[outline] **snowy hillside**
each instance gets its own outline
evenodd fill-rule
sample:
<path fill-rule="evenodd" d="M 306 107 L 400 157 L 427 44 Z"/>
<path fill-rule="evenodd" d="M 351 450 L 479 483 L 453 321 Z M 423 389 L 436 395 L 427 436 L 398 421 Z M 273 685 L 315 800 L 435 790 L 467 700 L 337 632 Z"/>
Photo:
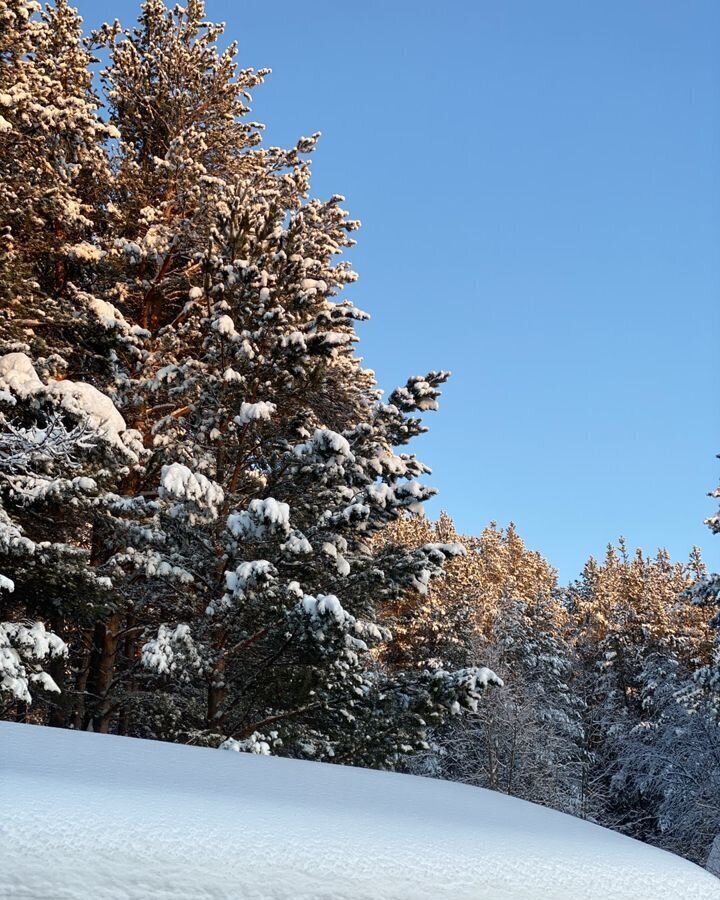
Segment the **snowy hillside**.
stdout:
<path fill-rule="evenodd" d="M 484 900 L 720 900 L 720 880 L 682 859 L 561 814 L 475 788 L 400 775 L 0 722 L 0 897 L 15 900 L 230 900 L 346 900 L 361 898 Z"/>

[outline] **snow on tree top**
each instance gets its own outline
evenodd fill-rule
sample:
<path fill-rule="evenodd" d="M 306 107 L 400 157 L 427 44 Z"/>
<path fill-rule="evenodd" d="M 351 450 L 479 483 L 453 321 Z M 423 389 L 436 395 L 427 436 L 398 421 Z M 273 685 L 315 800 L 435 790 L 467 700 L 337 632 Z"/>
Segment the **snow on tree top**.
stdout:
<path fill-rule="evenodd" d="M 233 513 L 228 517 L 227 526 L 232 535 L 237 538 L 247 537 L 254 538 L 261 538 L 268 532 L 272 533 L 279 531 L 285 534 L 289 534 L 289 505 L 273 498 L 253 499 L 250 503 L 248 509 L 238 513 Z"/>
<path fill-rule="evenodd" d="M 222 315 L 214 322 L 212 326 L 215 331 L 231 340 L 236 341 L 240 339 L 240 337 L 237 332 L 233 320 L 227 315 Z"/>
<path fill-rule="evenodd" d="M 48 393 L 60 399 L 63 407 L 68 411 L 87 419 L 95 429 L 109 439 L 118 439 L 119 434 L 126 430 L 126 422 L 109 397 L 93 386 L 87 383 L 64 380 L 50 383 L 47 388 Z"/>
<path fill-rule="evenodd" d="M 78 260 L 86 262 L 97 262 L 105 256 L 105 251 L 98 247 L 86 241 L 81 242 L 68 248 L 68 254 Z"/>
<path fill-rule="evenodd" d="M 294 449 L 294 454 L 301 457 L 311 455 L 315 452 L 319 451 L 323 453 L 336 455 L 345 457 L 351 460 L 354 459 L 349 443 L 345 437 L 327 428 L 316 429 L 311 439 L 305 443 L 296 445 Z"/>
<path fill-rule="evenodd" d="M 112 304 L 99 298 L 94 297 L 89 300 L 89 307 L 100 323 L 106 329 L 120 328 L 124 332 L 131 328 L 120 311 Z"/>
<path fill-rule="evenodd" d="M 22 702 L 30 704 L 32 699 L 29 689 L 30 683 L 39 683 L 46 691 L 59 692 L 59 688 L 51 677 L 37 666 L 36 661 L 45 659 L 50 656 L 63 656 L 68 652 L 64 642 L 54 634 L 46 630 L 44 624 L 39 622 L 29 625 L 22 623 L 0 622 L 0 692 L 7 692 Z"/>

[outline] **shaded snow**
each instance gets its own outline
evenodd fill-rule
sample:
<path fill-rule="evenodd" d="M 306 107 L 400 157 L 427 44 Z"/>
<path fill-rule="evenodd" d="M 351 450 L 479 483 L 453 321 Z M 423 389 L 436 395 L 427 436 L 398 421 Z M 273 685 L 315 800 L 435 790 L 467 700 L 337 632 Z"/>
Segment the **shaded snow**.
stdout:
<path fill-rule="evenodd" d="M 78 260 L 88 262 L 96 262 L 100 260 L 105 256 L 105 252 L 100 248 L 86 241 L 83 241 L 68 248 L 68 254 Z"/>
<path fill-rule="evenodd" d="M 51 676 L 33 663 L 37 660 L 43 660 L 50 656 L 66 655 L 67 649 L 63 641 L 55 634 L 46 630 L 42 621 L 31 624 L 0 622 L 0 697 L 4 691 L 29 705 L 33 701 L 29 689 L 30 684 L 39 684 L 46 690 L 59 693 L 59 688 Z M 0 576 L 4 585 L 10 580 Z"/>
<path fill-rule="evenodd" d="M 109 397 L 90 384 L 65 380 L 50 382 L 46 389 L 49 394 L 58 398 L 61 404 L 66 410 L 87 420 L 94 429 L 111 442 L 121 444 L 119 436 L 126 428 L 126 424 L 122 416 Z"/>
<path fill-rule="evenodd" d="M 239 336 L 235 328 L 233 320 L 227 315 L 222 315 L 217 320 L 212 323 L 212 328 L 220 334 L 234 341 L 239 340 Z"/>
<path fill-rule="evenodd" d="M 89 308 L 99 321 L 103 328 L 109 330 L 117 328 L 124 332 L 128 332 L 130 328 L 129 324 L 125 319 L 120 311 L 112 304 L 99 298 L 91 297 L 88 304 Z"/>
<path fill-rule="evenodd" d="M 4 900 L 247 900 L 489 900 L 720 900 L 720 880 L 680 858 L 592 825 L 528 803 L 475 788 L 400 775 L 0 722 L 0 897 Z"/>
<path fill-rule="evenodd" d="M 720 878 L 720 833 L 715 838 L 711 847 L 707 862 L 707 869 L 712 872 Z"/>

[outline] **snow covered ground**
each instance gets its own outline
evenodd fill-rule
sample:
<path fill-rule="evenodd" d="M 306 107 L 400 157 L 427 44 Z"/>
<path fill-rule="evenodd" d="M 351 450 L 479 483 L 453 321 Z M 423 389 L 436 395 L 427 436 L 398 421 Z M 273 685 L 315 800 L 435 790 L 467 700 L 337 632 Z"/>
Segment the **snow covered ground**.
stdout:
<path fill-rule="evenodd" d="M 0 722 L 0 897 L 15 900 L 341 900 L 471 900 L 720 900 L 720 879 L 679 858 L 567 816 L 480 789 L 400 775 Z"/>

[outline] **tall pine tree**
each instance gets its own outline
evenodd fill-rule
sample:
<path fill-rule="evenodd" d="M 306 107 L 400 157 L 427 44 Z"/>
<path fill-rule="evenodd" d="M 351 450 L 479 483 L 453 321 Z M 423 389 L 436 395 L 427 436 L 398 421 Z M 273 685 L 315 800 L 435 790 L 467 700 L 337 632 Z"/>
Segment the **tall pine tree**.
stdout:
<path fill-rule="evenodd" d="M 385 401 L 354 353 L 355 323 L 367 317 L 342 295 L 357 276 L 342 257 L 358 225 L 342 208 L 343 198 L 311 199 L 309 158 L 319 137 L 302 138 L 290 151 L 260 146 L 261 127 L 248 121 L 249 93 L 267 73 L 237 69 L 235 46 L 218 50 L 222 28 L 207 22 L 201 1 L 168 10 L 160 0 L 145 0 L 135 29 L 104 26 L 92 38 L 110 57 L 102 77 L 109 121 L 101 121 L 75 14 L 62 2 L 44 18 L 16 15 L 21 40 L 4 60 L 3 77 L 12 93 L 28 67 L 41 67 L 36 91 L 53 90 L 59 109 L 73 108 L 70 147 L 58 151 L 59 112 L 33 150 L 49 191 L 63 190 L 50 208 L 39 195 L 36 213 L 9 217 L 5 260 L 17 288 L 6 311 L 1 362 L 9 373 L 5 428 L 23 439 L 48 429 L 65 444 L 57 455 L 49 443 L 21 463 L 34 483 L 43 476 L 52 488 L 29 499 L 9 483 L 2 500 L 24 540 L 33 541 L 36 530 L 62 559 L 51 582 L 15 566 L 15 616 L 28 614 L 31 600 L 70 648 L 67 666 L 58 655 L 56 680 L 66 699 L 48 714 L 57 724 L 318 758 L 386 765 L 424 744 L 426 728 L 463 707 L 474 709 L 493 674 L 485 668 L 392 672 L 378 663 L 378 651 L 390 634 L 377 620 L 377 606 L 438 575 L 457 547 L 435 541 L 407 556 L 378 546 L 373 536 L 408 510 L 416 510 L 434 492 L 419 480 L 429 470 L 410 453 L 397 451 L 425 430 L 420 414 L 435 409 L 446 372 L 412 378 Z M 8 166 L 5 190 L 19 192 L 13 173 Z M 18 198 L 11 209 L 35 209 Z"/>

